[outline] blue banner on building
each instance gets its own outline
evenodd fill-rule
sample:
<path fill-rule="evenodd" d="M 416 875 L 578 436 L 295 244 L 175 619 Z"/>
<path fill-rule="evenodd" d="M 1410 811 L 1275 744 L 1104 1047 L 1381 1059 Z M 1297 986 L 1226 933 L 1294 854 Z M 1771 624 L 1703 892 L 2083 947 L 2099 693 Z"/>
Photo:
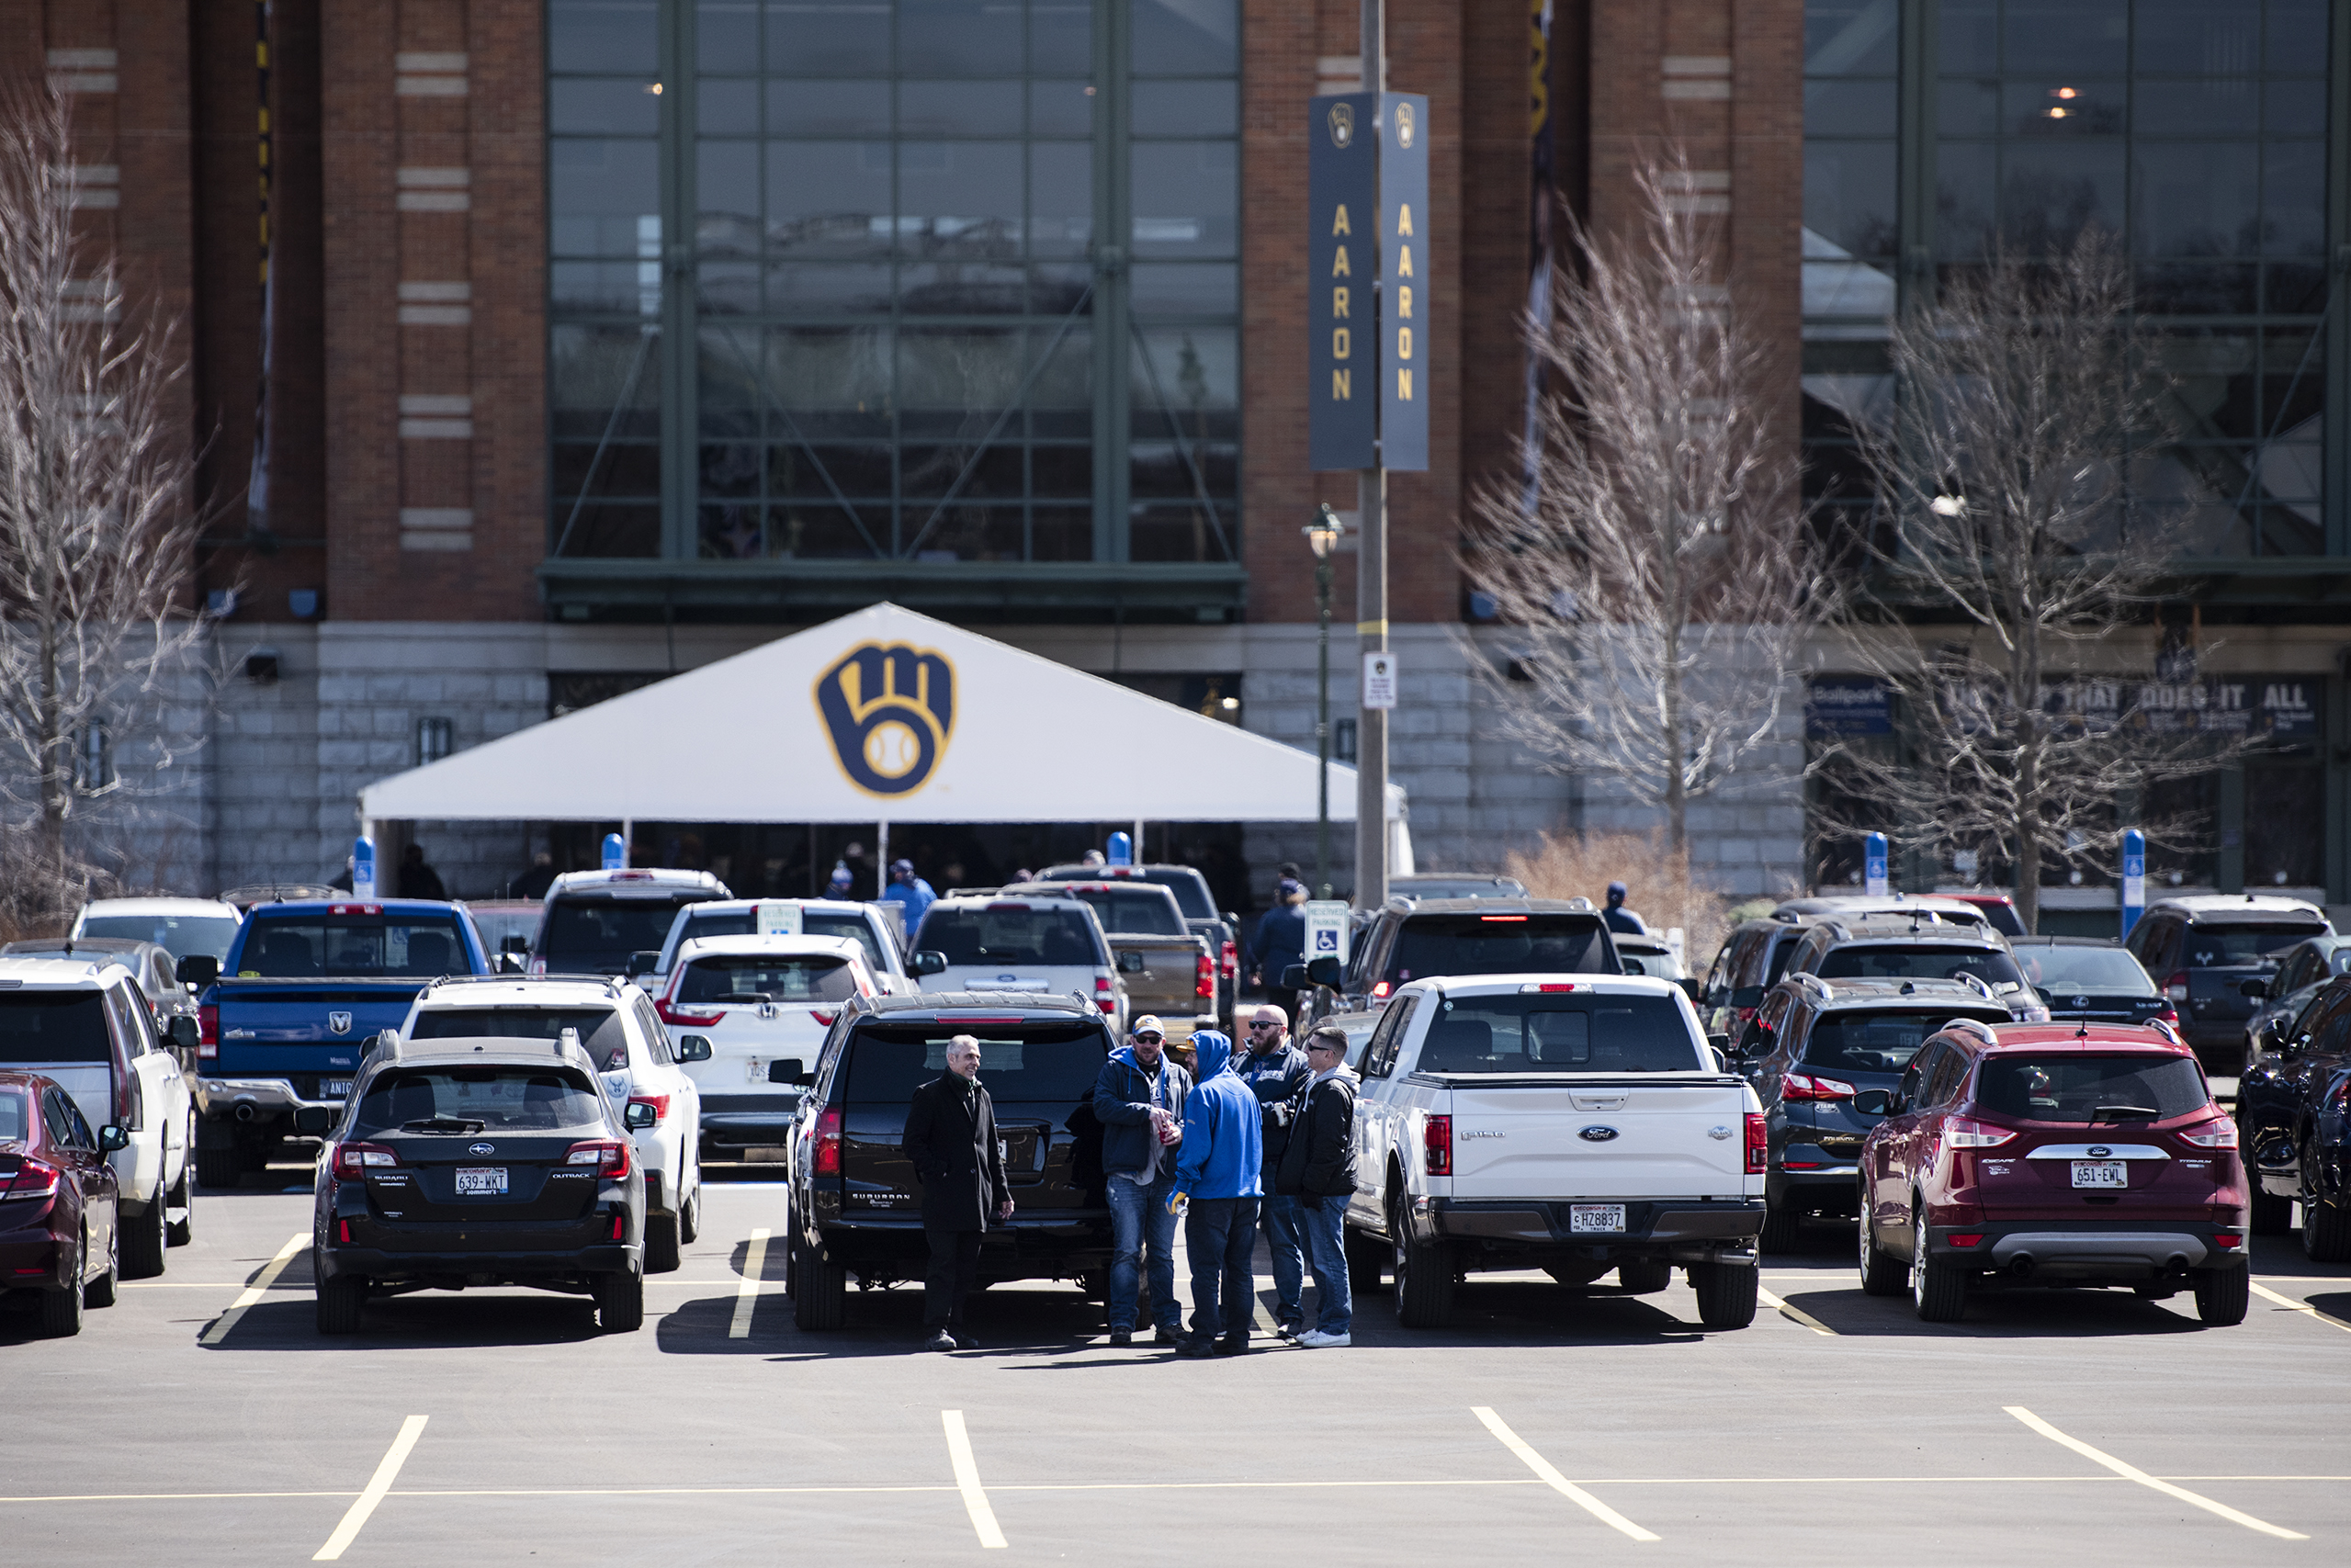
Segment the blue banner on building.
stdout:
<path fill-rule="evenodd" d="M 1392 470 L 1425 470 L 1429 465 L 1429 308 L 1430 297 L 1428 101 L 1422 95 L 1381 94 L 1380 220 L 1382 335 L 1380 466 Z"/>
<path fill-rule="evenodd" d="M 1825 739 L 1892 733 L 1890 694 L 1886 682 L 1868 677 L 1816 677 L 1808 682 L 1805 712 L 1807 739 Z"/>
<path fill-rule="evenodd" d="M 1356 93 L 1314 98 L 1309 108 L 1308 299 L 1310 467 L 1318 471 L 1362 469 L 1378 466 L 1379 368 L 1379 141 L 1375 123 L 1380 94 Z"/>

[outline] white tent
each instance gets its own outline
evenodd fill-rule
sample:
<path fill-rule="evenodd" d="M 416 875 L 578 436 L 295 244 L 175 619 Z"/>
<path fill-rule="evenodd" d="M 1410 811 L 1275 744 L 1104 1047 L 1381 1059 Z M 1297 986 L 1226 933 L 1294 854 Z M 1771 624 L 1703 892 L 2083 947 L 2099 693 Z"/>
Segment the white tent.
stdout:
<path fill-rule="evenodd" d="M 359 797 L 363 818 L 825 823 L 954 822 L 1296 821 L 1317 817 L 1315 756 L 897 605 L 883 604 L 368 785 Z M 1330 818 L 1352 821 L 1357 793 L 1353 769 L 1330 765 Z M 1387 808 L 1399 866 L 1408 866 L 1403 789 L 1390 784 Z"/>

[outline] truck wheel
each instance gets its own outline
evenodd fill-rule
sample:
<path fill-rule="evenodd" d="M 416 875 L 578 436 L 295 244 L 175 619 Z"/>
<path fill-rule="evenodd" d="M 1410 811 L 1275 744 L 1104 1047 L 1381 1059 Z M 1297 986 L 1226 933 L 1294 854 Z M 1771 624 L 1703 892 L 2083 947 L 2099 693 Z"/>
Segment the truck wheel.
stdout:
<path fill-rule="evenodd" d="M 77 1242 L 64 1271 L 67 1283 L 62 1288 L 45 1290 L 40 1293 L 39 1320 L 41 1336 L 48 1337 L 65 1337 L 77 1336 L 83 1328 L 85 1297 L 81 1280 L 85 1242 L 85 1237 Z"/>
<path fill-rule="evenodd" d="M 1416 1329 L 1442 1327 L 1451 1314 L 1455 1281 L 1451 1249 L 1444 1243 L 1420 1244 L 1410 1240 L 1402 1205 L 1396 1205 L 1390 1214 L 1396 1310 L 1400 1326 Z"/>
<path fill-rule="evenodd" d="M 2336 1262 L 2351 1259 L 2351 1209 L 2323 1201 L 2317 1193 L 2313 1178 L 2317 1166 L 2317 1148 L 2314 1141 L 2304 1145 L 2301 1158 L 2301 1240 L 2306 1256 L 2313 1261 Z"/>
<path fill-rule="evenodd" d="M 1544 1271 L 1559 1285 L 1570 1287 L 1578 1287 L 1593 1283 L 1609 1272 L 1611 1266 L 1605 1262 L 1565 1263 L 1547 1265 Z"/>
<path fill-rule="evenodd" d="M 675 1216 L 648 1214 L 645 1219 L 644 1240 L 644 1271 L 649 1274 L 675 1271 L 680 1266 L 679 1219 Z"/>
<path fill-rule="evenodd" d="M 642 1274 L 630 1271 L 621 1271 L 603 1275 L 596 1280 L 593 1296 L 601 1332 L 608 1334 L 635 1332 L 641 1328 L 644 1316 L 644 1291 Z"/>
<path fill-rule="evenodd" d="M 701 1185 L 697 1169 L 695 1182 L 685 1205 L 680 1210 L 678 1218 L 679 1236 L 682 1243 L 692 1244 L 698 1239 L 700 1225 Z"/>
<path fill-rule="evenodd" d="M 167 1245 L 174 1247 L 188 1245 L 192 1240 L 193 1204 L 192 1200 L 193 1172 L 185 1162 L 179 1181 L 170 1191 L 166 1200 L 167 1205 L 181 1210 L 182 1219 L 167 1222 L 166 1234 Z"/>
<path fill-rule="evenodd" d="M 845 1316 L 846 1272 L 843 1267 L 827 1262 L 817 1249 L 796 1247 L 790 1271 L 792 1275 L 795 1325 L 805 1332 L 831 1332 L 842 1329 Z"/>
<path fill-rule="evenodd" d="M 1343 1247 L 1348 1269 L 1351 1292 L 1356 1295 L 1375 1292 L 1382 1288 L 1385 1277 L 1385 1263 L 1383 1251 L 1373 1239 L 1354 1231 L 1343 1231 Z"/>
<path fill-rule="evenodd" d="M 164 1272 L 167 1221 L 164 1205 L 165 1192 L 159 1183 L 143 1215 L 122 1214 L 121 1268 L 125 1278 L 136 1280 L 154 1277 Z"/>
<path fill-rule="evenodd" d="M 1860 1283 L 1865 1296 L 1890 1297 L 1902 1294 L 1906 1285 L 1905 1272 L 1901 1264 L 1877 1246 L 1867 1198 L 1864 1194 L 1857 1224 Z"/>
<path fill-rule="evenodd" d="M 1758 1267 L 1713 1262 L 1688 1265 L 1687 1276 L 1696 1296 L 1701 1323 L 1706 1328 L 1725 1330 L 1743 1328 L 1752 1325 L 1758 1307 L 1759 1280 Z"/>
<path fill-rule="evenodd" d="M 2191 1277 L 2199 1320 L 2210 1327 L 2241 1325 L 2247 1314 L 2250 1297 L 2250 1264 L 2238 1267 L 2199 1271 Z"/>
<path fill-rule="evenodd" d="M 245 1167 L 242 1149 L 235 1145 L 221 1148 L 199 1147 L 196 1152 L 198 1181 L 206 1188 L 232 1190 L 239 1186 Z"/>
<path fill-rule="evenodd" d="M 1757 1241 L 1759 1251 L 1778 1253 L 1794 1251 L 1800 1239 L 1802 1215 L 1782 1203 L 1771 1201 L 1767 1196 L 1766 1216 Z"/>
<path fill-rule="evenodd" d="M 1947 1260 L 1938 1260 L 1930 1255 L 1924 1200 L 1913 1195 L 1913 1256 L 1910 1269 L 1912 1293 L 1917 1315 L 1924 1322 L 1955 1322 L 1963 1317 L 1970 1276 Z"/>
<path fill-rule="evenodd" d="M 315 1318 L 317 1332 L 325 1335 L 348 1335 L 359 1330 L 366 1292 L 365 1280 L 356 1276 L 343 1275 L 322 1280 L 315 1289 Z"/>

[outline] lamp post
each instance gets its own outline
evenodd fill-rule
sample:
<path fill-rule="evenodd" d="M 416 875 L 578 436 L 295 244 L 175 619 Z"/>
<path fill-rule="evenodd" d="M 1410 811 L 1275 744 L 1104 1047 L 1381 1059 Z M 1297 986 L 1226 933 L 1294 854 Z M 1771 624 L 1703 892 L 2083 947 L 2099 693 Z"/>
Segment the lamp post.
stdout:
<path fill-rule="evenodd" d="M 1317 558 L 1316 577 L 1318 615 L 1318 661 L 1317 736 L 1318 762 L 1318 812 L 1317 865 L 1317 898 L 1328 899 L 1332 896 L 1329 871 L 1328 766 L 1330 759 L 1328 678 L 1330 604 L 1335 567 L 1331 558 L 1344 532 L 1344 523 L 1327 502 L 1323 502 L 1317 519 L 1302 528 Z"/>

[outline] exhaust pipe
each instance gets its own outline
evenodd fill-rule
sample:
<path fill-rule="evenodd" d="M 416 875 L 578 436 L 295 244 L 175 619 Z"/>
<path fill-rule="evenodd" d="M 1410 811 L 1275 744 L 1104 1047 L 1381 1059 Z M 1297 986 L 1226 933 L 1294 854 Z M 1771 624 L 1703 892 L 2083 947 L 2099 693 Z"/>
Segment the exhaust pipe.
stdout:
<path fill-rule="evenodd" d="M 241 1122 L 252 1122 L 257 1119 L 258 1113 L 255 1105 L 250 1101 L 240 1101 L 234 1108 L 234 1119 Z"/>
<path fill-rule="evenodd" d="M 2029 1278 L 2034 1271 L 2035 1260 L 2030 1255 L 2020 1253 L 2012 1259 L 2008 1270 L 2012 1277 L 2021 1280 Z"/>

